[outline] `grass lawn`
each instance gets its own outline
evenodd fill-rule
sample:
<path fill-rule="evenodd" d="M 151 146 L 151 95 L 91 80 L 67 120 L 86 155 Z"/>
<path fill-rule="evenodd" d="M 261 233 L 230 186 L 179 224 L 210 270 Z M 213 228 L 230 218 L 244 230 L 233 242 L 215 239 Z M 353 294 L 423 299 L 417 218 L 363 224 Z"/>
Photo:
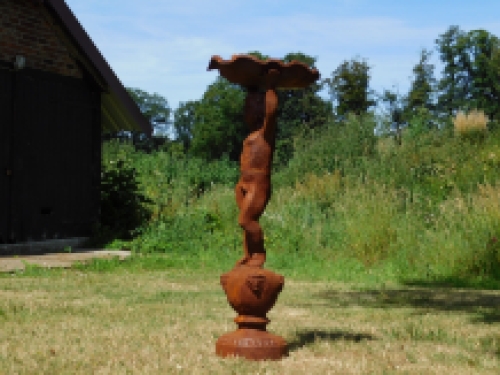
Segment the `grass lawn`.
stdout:
<path fill-rule="evenodd" d="M 214 355 L 217 337 L 236 328 L 232 320 L 236 315 L 228 304 L 219 283 L 220 272 L 211 268 L 146 270 L 130 267 L 119 267 L 100 273 L 94 266 L 49 271 L 32 269 L 23 274 L 1 275 L 0 281 L 0 374 L 289 374 L 497 374 L 500 367 L 500 291 L 492 291 L 450 288 L 433 285 L 408 286 L 393 282 L 385 284 L 309 281 L 287 275 L 286 271 L 274 270 L 285 275 L 285 288 L 268 316 L 271 320 L 268 330 L 283 337 L 289 342 L 290 356 L 278 362 L 252 362 L 239 359 L 221 359 Z M 110 261 L 100 261 L 101 266 Z"/>

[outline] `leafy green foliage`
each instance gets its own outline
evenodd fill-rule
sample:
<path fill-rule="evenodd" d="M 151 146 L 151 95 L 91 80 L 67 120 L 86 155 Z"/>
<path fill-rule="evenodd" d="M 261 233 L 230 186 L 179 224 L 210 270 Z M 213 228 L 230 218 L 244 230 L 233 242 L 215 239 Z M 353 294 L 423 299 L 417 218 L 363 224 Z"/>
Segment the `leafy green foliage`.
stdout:
<path fill-rule="evenodd" d="M 358 273 L 380 269 L 384 275 L 428 282 L 439 280 L 491 280 L 498 286 L 498 247 L 495 239 L 499 238 L 500 134 L 496 129 L 486 132 L 480 142 L 471 142 L 453 135 L 449 113 L 468 105 L 485 106 L 485 110 L 495 114 L 497 58 L 496 40 L 492 35 L 479 31 L 465 33 L 456 28 L 451 28 L 437 40 L 440 56 L 444 63 L 444 74 L 438 86 L 440 96 L 435 109 L 435 91 L 429 52 L 424 50 L 415 68 L 412 86 L 407 97 L 388 91 L 383 96 L 394 122 L 406 121 L 410 126 L 400 131 L 401 143 L 397 145 L 387 137 L 378 137 L 373 133 L 379 121 L 368 109 L 374 104 L 369 87 L 369 67 L 365 60 L 344 61 L 327 82 L 336 101 L 338 116 L 333 120 L 331 105 L 319 98 L 320 83 L 305 90 L 280 92 L 279 129 L 276 152 L 280 164 L 273 176 L 274 194 L 261 220 L 264 230 L 270 265 L 306 273 L 329 274 L 335 262 L 343 262 Z M 162 150 L 148 154 L 126 151 L 128 165 L 135 170 L 138 183 L 132 189 L 147 197 L 150 211 L 148 222 L 140 227 L 135 238 L 124 245 L 140 253 L 162 253 L 202 264 L 230 263 L 241 255 L 241 231 L 236 222 L 237 212 L 233 190 L 239 174 L 237 161 L 247 130 L 243 122 L 244 90 L 218 78 L 208 89 L 201 100 L 182 104 L 175 115 L 179 137 L 178 149 L 170 145 Z M 299 60 L 313 67 L 316 59 L 303 54 L 287 54 L 286 60 Z M 118 187 L 121 177 L 112 177 Z M 253 52 L 260 58 L 268 58 L 258 52 Z"/>
<path fill-rule="evenodd" d="M 270 56 L 262 54 L 261 52 L 257 51 L 251 51 L 247 54 L 250 55 L 260 60 L 265 61 L 269 59 L 270 57 Z"/>
<path fill-rule="evenodd" d="M 464 32 L 457 26 L 452 26 L 443 34 L 436 41 L 440 57 L 444 65 L 443 76 L 439 83 L 440 94 L 438 102 L 440 110 L 452 115 L 456 110 L 482 109 L 492 119 L 496 120 L 500 119 L 500 42 L 498 38 L 485 30 L 475 30 L 468 32 Z"/>
<path fill-rule="evenodd" d="M 471 254 L 468 254 L 468 259 L 465 259 L 465 269 L 460 269 L 461 272 L 468 274 L 468 276 L 478 277 L 491 276 L 497 279 L 500 279 L 500 243 L 497 236 L 491 236 L 486 242 L 483 248 Z"/>
<path fill-rule="evenodd" d="M 143 190 L 152 202 L 153 219 L 173 216 L 182 206 L 188 206 L 191 202 L 214 186 L 235 184 L 239 174 L 238 164 L 225 158 L 220 160 L 209 162 L 199 158 L 190 157 L 184 154 L 176 155 L 166 152 L 157 152 L 149 155 L 142 155 L 135 163 L 136 168 L 141 171 L 140 182 Z"/>
<path fill-rule="evenodd" d="M 176 137 L 178 141 L 182 143 L 184 149 L 186 152 L 189 148 L 192 140 L 194 127 L 195 127 L 197 110 L 199 103 L 198 101 L 190 101 L 186 102 L 181 102 L 178 107 L 174 112 L 174 126 L 176 133 Z"/>
<path fill-rule="evenodd" d="M 435 106 L 434 103 L 433 93 L 435 92 L 435 87 L 436 81 L 434 77 L 434 66 L 429 61 L 431 55 L 430 51 L 423 49 L 420 54 L 420 59 L 417 65 L 413 69 L 413 77 L 411 86 L 405 102 L 405 117 L 408 118 L 414 117 L 415 112 L 422 109 L 429 111 L 433 111 Z"/>
<path fill-rule="evenodd" d="M 276 158 L 277 164 L 283 166 L 289 161 L 293 154 L 294 150 L 292 138 L 311 129 L 319 128 L 325 125 L 332 117 L 332 107 L 331 103 L 324 100 L 319 96 L 319 92 L 323 89 L 325 82 L 316 82 L 304 89 L 284 90 L 278 90 L 278 129 L 276 151 Z M 299 52 L 300 53 L 289 53 L 282 59 L 286 63 L 296 61 L 304 63 L 311 68 L 315 68 L 316 59 L 312 57 Z"/>
<path fill-rule="evenodd" d="M 306 137 L 296 138 L 296 153 L 290 161 L 287 168 L 279 172 L 276 177 L 277 184 L 290 184 L 296 181 L 301 181 L 312 172 L 319 175 L 338 170 L 342 172 L 349 168 L 354 168 L 354 165 L 361 166 L 364 158 L 374 154 L 377 139 L 374 134 L 375 120 L 372 115 L 359 116 L 349 115 L 347 121 L 339 123 L 331 122 L 319 129 L 312 131 Z"/>
<path fill-rule="evenodd" d="M 192 132 L 193 136 L 191 143 L 190 153 L 195 156 L 208 160 L 214 160 L 219 159 L 224 155 L 228 155 L 230 160 L 238 160 L 241 152 L 242 142 L 245 137 L 247 131 L 243 117 L 243 110 L 245 94 L 244 90 L 238 86 L 230 83 L 225 79 L 219 76 L 214 83 L 209 86 L 203 97 L 196 106 L 196 110 L 194 127 Z"/>
<path fill-rule="evenodd" d="M 411 112 L 407 112 L 407 127 L 404 131 L 403 139 L 407 141 L 407 140 L 412 139 L 418 142 L 418 139 L 422 137 L 432 129 L 435 129 L 439 123 L 430 111 L 429 109 L 424 106 L 415 108 Z"/>
<path fill-rule="evenodd" d="M 131 151 L 131 147 L 127 145 L 121 146 L 119 142 L 112 142 L 109 148 L 106 148 L 103 156 L 101 180 L 101 208 L 100 221 L 98 231 L 102 241 L 110 237 L 128 239 L 132 237 L 133 231 L 148 220 L 150 213 L 146 206 L 149 201 L 141 191 L 137 177 L 137 173 L 134 167 L 131 159 L 127 157 L 127 153 Z"/>
<path fill-rule="evenodd" d="M 464 143 L 447 129 L 427 131 L 418 136 L 404 135 L 404 142 L 397 148 L 391 140 L 373 136 L 374 118 L 350 116 L 348 124 L 332 123 L 296 140 L 296 151 L 288 166 L 273 175 L 274 196 L 260 221 L 264 229 L 269 266 L 287 270 L 291 274 L 331 277 L 338 274 L 334 265 L 348 263 L 354 279 L 370 272 L 376 272 L 384 277 L 431 282 L 450 280 L 477 285 L 498 285 L 498 248 L 494 239 L 500 236 L 499 196 L 500 140 L 497 132 L 491 132 L 482 144 Z M 184 157 L 166 152 L 141 153 L 133 151 L 132 145 L 116 145 L 115 155 L 127 155 L 127 162 L 136 169 L 139 191 L 149 199 L 152 213 L 147 224 L 141 226 L 133 240 L 121 244 L 140 253 L 165 253 L 171 264 L 229 266 L 241 256 L 241 230 L 235 221 L 238 213 L 233 191 L 238 175 L 237 164 L 228 160 L 208 164 L 201 159 Z"/>
<path fill-rule="evenodd" d="M 439 109 L 451 116 L 456 109 L 462 108 L 468 88 L 468 83 L 464 66 L 465 60 L 464 32 L 457 26 L 452 26 L 436 40 L 437 48 L 440 55 L 440 58 L 444 65 L 443 75 L 439 83 L 439 89 L 440 93 L 438 101 Z"/>
<path fill-rule="evenodd" d="M 127 88 L 127 91 L 138 106 L 141 112 L 150 122 L 153 125 L 155 133 L 167 136 L 169 131 L 171 110 L 169 105 L 167 99 L 157 93 L 149 93 L 137 88 Z"/>
<path fill-rule="evenodd" d="M 337 115 L 342 118 L 349 113 L 360 115 L 365 114 L 369 108 L 373 106 L 375 102 L 371 97 L 372 93 L 369 87 L 370 73 L 370 68 L 366 60 L 357 58 L 342 62 L 332 73 L 332 78 L 328 81 L 330 86 L 330 94 L 337 104 L 336 109 Z"/>
<path fill-rule="evenodd" d="M 469 106 L 465 109 L 472 109 L 476 108 L 481 109 L 492 119 L 500 119 L 500 39 L 484 30 L 474 30 L 467 33 L 467 47 L 466 52 L 469 57 L 467 68 L 469 76 L 472 82 L 469 97 Z"/>
<path fill-rule="evenodd" d="M 137 88 L 127 88 L 127 91 L 138 107 L 141 112 L 149 121 L 153 129 L 153 135 L 146 134 L 140 131 L 121 131 L 108 133 L 103 135 L 103 140 L 107 141 L 112 140 L 131 140 L 136 149 L 150 152 L 161 148 L 168 147 L 171 143 L 169 136 L 171 133 L 171 120 L 170 122 L 171 109 L 168 103 L 167 99 L 156 93 L 152 94 Z"/>
<path fill-rule="evenodd" d="M 398 93 L 400 92 L 385 89 L 381 95 L 379 95 L 379 109 L 381 106 L 382 110 L 378 117 L 377 125 L 375 130 L 377 135 L 384 136 L 392 135 L 394 138 L 397 144 L 401 145 L 401 135 L 404 122 L 403 114 L 404 98 Z"/>
<path fill-rule="evenodd" d="M 180 140 L 193 156 L 209 160 L 219 159 L 225 154 L 233 161 L 239 160 L 243 140 L 249 132 L 243 120 L 243 108 L 246 91 L 237 85 L 232 84 L 220 76 L 215 82 L 208 87 L 201 100 L 193 102 L 182 103 L 174 114 L 174 125 Z M 293 90 L 278 90 L 279 105 L 278 110 L 278 129 L 275 160 L 277 165 L 285 165 L 293 153 L 293 146 L 292 137 L 305 129 L 315 128 L 323 125 L 331 117 L 332 111 L 331 103 L 325 101 L 318 95 L 323 86 L 323 83 L 316 83 L 305 89 Z M 309 66 L 314 67 L 316 59 L 302 53 L 290 53 L 283 58 L 283 62 L 297 61 L 302 62 Z M 257 51 L 248 53 L 264 61 L 270 57 Z"/>

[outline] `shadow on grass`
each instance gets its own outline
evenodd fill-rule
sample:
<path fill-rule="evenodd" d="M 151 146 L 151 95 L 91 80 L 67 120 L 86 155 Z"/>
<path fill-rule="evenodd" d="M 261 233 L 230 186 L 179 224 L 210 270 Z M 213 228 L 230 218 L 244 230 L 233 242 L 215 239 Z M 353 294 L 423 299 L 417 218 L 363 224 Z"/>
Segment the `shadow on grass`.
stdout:
<path fill-rule="evenodd" d="M 406 289 L 374 289 L 358 291 L 344 291 L 326 290 L 317 295 L 326 301 L 334 307 L 361 306 L 386 308 L 411 307 L 416 308 L 418 313 L 426 313 L 431 311 L 450 312 L 464 312 L 472 315 L 472 320 L 481 323 L 500 323 L 500 292 L 491 291 L 469 290 L 439 287 L 410 287 Z"/>
<path fill-rule="evenodd" d="M 301 348 L 312 344 L 319 341 L 337 341 L 341 340 L 345 341 L 360 342 L 366 340 L 372 340 L 377 339 L 373 336 L 368 334 L 358 333 L 354 333 L 342 331 L 335 331 L 313 330 L 308 330 L 306 331 L 299 331 L 296 335 L 296 339 L 288 343 L 288 348 L 290 352 L 295 351 Z"/>
<path fill-rule="evenodd" d="M 405 279 L 401 280 L 404 285 L 420 287 L 437 288 L 460 288 L 469 289 L 492 290 L 500 290 L 500 278 L 493 276 L 472 277 L 462 276 L 449 276 L 447 277 L 441 277 L 433 280 L 423 279 Z"/>

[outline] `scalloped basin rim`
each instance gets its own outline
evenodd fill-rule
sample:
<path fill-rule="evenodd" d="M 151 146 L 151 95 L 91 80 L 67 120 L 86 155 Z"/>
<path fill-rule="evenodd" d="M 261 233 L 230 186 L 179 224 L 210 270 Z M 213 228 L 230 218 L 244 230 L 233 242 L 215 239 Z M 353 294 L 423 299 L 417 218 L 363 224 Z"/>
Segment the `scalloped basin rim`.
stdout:
<path fill-rule="evenodd" d="M 242 85 L 247 88 L 265 88 L 264 82 L 267 71 L 271 69 L 279 70 L 280 74 L 276 87 L 278 89 L 282 89 L 305 88 L 320 78 L 319 72 L 315 69 L 311 69 L 305 64 L 294 60 L 288 63 L 276 59 L 260 60 L 250 55 L 233 55 L 231 60 L 224 60 L 219 56 L 215 55 L 211 58 L 207 70 L 218 69 L 221 76 L 233 83 Z"/>

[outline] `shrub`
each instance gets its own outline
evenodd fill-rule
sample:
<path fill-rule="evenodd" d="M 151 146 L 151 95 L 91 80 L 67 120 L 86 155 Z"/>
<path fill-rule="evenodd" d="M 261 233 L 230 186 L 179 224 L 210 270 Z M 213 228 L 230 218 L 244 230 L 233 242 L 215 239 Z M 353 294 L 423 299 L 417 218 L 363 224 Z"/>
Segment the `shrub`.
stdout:
<path fill-rule="evenodd" d="M 349 115 L 347 121 L 340 123 L 330 122 L 322 128 L 313 131 L 306 137 L 295 139 L 295 153 L 287 167 L 277 173 L 275 177 L 278 186 L 283 185 L 293 186 L 297 182 L 304 182 L 306 176 L 311 174 L 322 175 L 329 172 L 334 174 L 337 169 L 343 174 L 349 169 L 354 174 L 358 174 L 359 169 L 363 166 L 364 160 L 374 155 L 377 143 L 377 138 L 374 133 L 375 125 L 375 118 L 371 115 L 360 116 Z"/>
<path fill-rule="evenodd" d="M 127 157 L 126 146 L 117 146 L 112 144 L 103 154 L 101 178 L 101 208 L 100 221 L 98 230 L 101 237 L 108 237 L 103 239 L 119 238 L 127 239 L 132 237 L 132 232 L 150 217 L 150 213 L 146 206 L 149 201 L 142 192 L 137 178 L 137 174 L 131 158 Z"/>
<path fill-rule="evenodd" d="M 436 247 L 445 250 L 443 246 L 447 246 L 451 249 L 449 253 L 454 255 L 454 259 L 448 263 L 454 268 L 454 272 L 457 276 L 464 277 L 486 276 L 500 279 L 500 248 L 498 242 L 500 235 L 500 185 L 477 185 L 477 191 L 466 195 L 457 193 L 440 206 L 440 217 L 437 221 L 435 235 L 440 238 L 442 246 Z"/>
<path fill-rule="evenodd" d="M 493 236 L 486 241 L 485 247 L 468 255 L 468 259 L 466 259 L 466 265 L 465 270 L 466 275 L 471 276 L 490 277 L 500 279 L 500 244 L 497 237 Z"/>
<path fill-rule="evenodd" d="M 432 129 L 437 127 L 433 120 L 434 119 L 429 110 L 425 108 L 418 108 L 416 111 L 408 121 L 408 127 L 403 130 L 403 137 L 405 141 L 409 140 L 418 139 L 422 137 Z"/>
<path fill-rule="evenodd" d="M 182 154 L 173 155 L 167 152 L 154 152 L 150 154 L 142 154 L 135 162 L 144 194 L 151 200 L 152 218 L 170 217 L 175 215 L 181 207 L 191 205 L 206 192 L 219 185 L 225 185 L 233 187 L 237 181 L 239 173 L 237 163 L 224 158 L 220 160 L 209 162 Z"/>

